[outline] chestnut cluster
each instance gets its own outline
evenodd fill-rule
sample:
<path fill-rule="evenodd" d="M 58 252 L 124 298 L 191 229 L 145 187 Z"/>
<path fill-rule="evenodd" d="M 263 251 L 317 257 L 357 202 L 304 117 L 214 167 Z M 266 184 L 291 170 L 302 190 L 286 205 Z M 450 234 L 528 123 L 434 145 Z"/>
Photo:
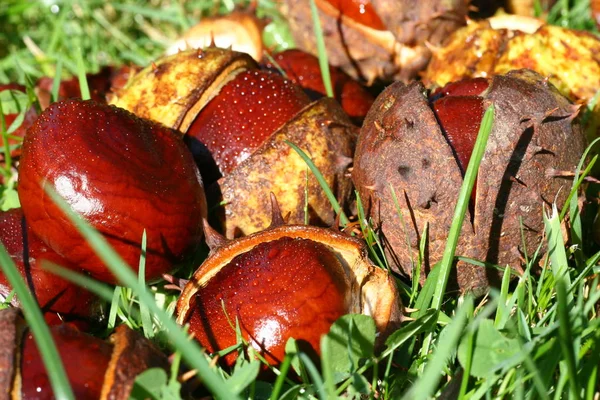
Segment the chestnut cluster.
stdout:
<path fill-rule="evenodd" d="M 93 100 L 70 99 L 78 87 L 75 80 L 61 84 L 61 101 L 47 105 L 39 118 L 32 114 L 20 154 L 18 191 L 22 209 L 0 215 L 0 237 L 50 319 L 89 316 L 96 307 L 95 297 L 39 269 L 45 260 L 86 273 L 104 282 L 116 283 L 111 273 L 50 198 L 47 190 L 53 190 L 100 233 L 134 271 L 142 252 L 142 235 L 146 233 L 145 264 L 146 280 L 156 280 L 192 255 L 204 240 L 210 248 L 209 255 L 182 290 L 176 309 L 177 322 L 184 325 L 211 354 L 235 345 L 239 339 L 233 321 L 250 347 L 275 366 L 283 360 L 287 339 L 294 337 L 318 354 L 321 336 L 344 314 L 360 313 L 372 316 L 379 332 L 379 344 L 402 322 L 402 306 L 392 275 L 372 264 L 363 241 L 328 227 L 339 223 L 322 186 L 290 143 L 306 152 L 344 210 L 351 211 L 353 189 L 358 192 L 367 216 L 381 233 L 383 250 L 395 272 L 423 281 L 442 254 L 465 170 L 469 163 L 485 109 L 493 104 L 497 112 L 457 249 L 457 254 L 518 269 L 523 252 L 536 248 L 543 230 L 541 206 L 554 201 L 560 206 L 567 198 L 560 182 L 547 174 L 551 170 L 573 170 L 586 144 L 576 117 L 579 109 L 562 96 L 543 76 L 528 70 L 462 80 L 429 90 L 420 82 L 390 84 L 377 98 L 343 71 L 351 69 L 367 81 L 379 77 L 410 79 L 428 60 L 431 52 L 425 45 L 463 24 L 466 1 L 422 2 L 408 13 L 405 1 L 316 1 L 325 16 L 325 29 L 334 42 L 364 34 L 370 39 L 335 61 L 342 68 L 330 67 L 335 99 L 327 98 L 316 56 L 297 50 L 284 51 L 261 63 L 246 54 L 213 46 L 167 54 L 142 70 L 102 70 L 97 81 L 90 77 Z M 96 340 L 64 324 L 52 330 L 60 349 L 89 348 L 98 364 L 90 374 L 112 369 L 116 352 L 151 346 L 142 341 L 119 342 L 119 337 L 133 337 L 125 328 L 118 328 L 112 344 Z M 6 368 L 24 377 L 42 373 L 30 338 L 19 341 L 21 324 L 13 311 L 6 321 L 15 362 Z M 461 261 L 455 270 L 454 288 L 482 292 L 497 280 L 497 273 Z M 282 1 L 299 42 L 308 48 L 305 2 Z M 96 399 L 120 387 L 116 377 L 90 383 L 85 372 L 72 382 L 94 387 Z M 422 276 L 411 276 L 423 242 L 426 246 Z M 223 356 L 223 365 L 233 366 L 236 353 Z M 0 278 L 0 294 L 7 296 L 11 288 Z M 40 94 L 49 91 L 49 81 L 41 81 Z M 162 366 L 164 360 L 152 349 L 155 362 Z M 335 22 L 340 31 L 327 30 Z M 113 90 L 106 104 L 107 86 Z"/>

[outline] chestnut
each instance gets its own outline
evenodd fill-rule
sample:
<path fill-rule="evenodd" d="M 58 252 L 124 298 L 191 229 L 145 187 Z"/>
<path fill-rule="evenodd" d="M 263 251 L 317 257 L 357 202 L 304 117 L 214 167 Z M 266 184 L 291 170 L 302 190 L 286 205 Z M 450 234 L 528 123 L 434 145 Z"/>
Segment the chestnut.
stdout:
<path fill-rule="evenodd" d="M 8 252 L 44 314 L 46 321 L 50 324 L 56 324 L 66 321 L 89 319 L 100 312 L 99 299 L 90 292 L 83 288 L 43 269 L 42 263 L 46 261 L 83 273 L 80 269 L 70 263 L 45 245 L 29 228 L 26 222 L 21 209 L 13 209 L 6 212 L 0 212 L 0 241 Z M 0 271 L 0 296 L 6 299 L 13 289 L 4 275 Z M 14 296 L 11 301 L 12 306 L 20 306 L 18 297 Z"/>
<path fill-rule="evenodd" d="M 429 48 L 441 45 L 449 33 L 464 25 L 468 2 L 463 0 L 442 1 L 436 0 L 423 1 L 373 0 L 315 0 L 318 10 L 329 59 L 332 65 L 338 66 L 351 76 L 369 83 L 377 80 L 386 81 L 399 80 L 408 81 L 416 77 L 418 72 L 425 68 L 431 55 Z M 288 21 L 297 47 L 312 54 L 317 54 L 317 46 L 313 26 L 310 4 L 302 0 L 287 0 L 280 2 L 280 10 Z"/>
<path fill-rule="evenodd" d="M 92 101 L 72 99 L 51 104 L 28 131 L 24 141 L 19 172 L 19 197 L 30 228 L 45 244 L 70 262 L 87 271 L 98 280 L 114 283 L 115 279 L 74 226 L 65 217 L 46 192 L 45 187 L 50 184 L 62 198 L 105 237 L 108 242 L 134 270 L 138 268 L 143 231 L 147 232 L 146 279 L 153 280 L 171 269 L 196 249 L 202 238 L 201 218 L 206 215 L 206 207 L 203 186 L 190 153 L 177 133 L 156 123 L 138 118 L 125 110 Z"/>
<path fill-rule="evenodd" d="M 273 191 L 291 223 L 304 223 L 307 210 L 309 223 L 317 225 L 332 225 L 335 215 L 316 178 L 307 171 L 306 163 L 285 141 L 293 142 L 308 153 L 343 207 L 348 203 L 352 186 L 346 174 L 352 159 L 357 130 L 334 99 L 321 99 L 310 104 L 302 90 L 280 76 L 260 71 L 257 63 L 245 54 L 212 47 L 205 49 L 185 51 L 172 56 L 161 58 L 135 76 L 125 88 L 117 93 L 113 104 L 128 109 L 142 117 L 151 119 L 182 132 L 208 181 L 218 178 L 214 183 L 207 185 L 207 198 L 214 222 L 230 238 L 262 230 L 270 225 L 270 211 L 265 200 Z M 217 176 L 209 170 L 220 172 L 222 177 Z"/>
<path fill-rule="evenodd" d="M 274 63 L 268 60 L 263 61 L 264 67 L 271 70 L 281 68 L 292 82 L 302 87 L 312 100 L 317 100 L 327 95 L 321 72 L 318 57 L 298 49 L 289 49 L 273 55 Z M 374 98 L 365 87 L 337 67 L 330 66 L 329 70 L 334 93 L 334 98 L 339 102 L 343 109 L 356 125 L 360 126 L 369 109 L 374 101 Z"/>
<path fill-rule="evenodd" d="M 114 333 L 105 341 L 80 331 L 69 323 L 51 327 L 51 334 L 63 363 L 68 380 L 77 399 L 125 399 L 129 398 L 136 376 L 147 369 L 157 367 L 168 370 L 169 363 L 165 355 L 149 341 L 136 332 L 123 325 L 117 327 Z M 0 335 L 2 339 L 3 349 L 0 359 L 0 393 L 10 393 L 24 399 L 52 399 L 53 395 L 46 370 L 32 335 L 26 332 L 25 323 L 16 309 L 0 310 Z"/>
<path fill-rule="evenodd" d="M 292 337 L 319 355 L 320 337 L 327 333 L 335 320 L 348 313 L 362 313 L 372 316 L 380 333 L 379 340 L 382 344 L 386 336 L 398 327 L 402 317 L 400 300 L 392 277 L 385 271 L 373 265 L 368 259 L 366 247 L 360 240 L 330 229 L 303 225 L 277 225 L 268 229 L 215 247 L 214 243 L 223 243 L 223 239 L 216 240 L 212 237 L 217 234 L 208 229 L 207 236 L 212 247 L 210 254 L 186 285 L 177 303 L 177 323 L 189 325 L 190 333 L 211 353 L 236 344 L 236 332 L 229 323 L 238 324 L 245 340 L 272 365 L 278 365 L 283 359 L 287 340 Z M 237 354 L 231 353 L 224 357 L 224 364 L 232 367 Z"/>
<path fill-rule="evenodd" d="M 554 202 L 561 208 L 568 194 L 564 182 L 548 173 L 553 170 L 574 170 L 585 148 L 585 140 L 576 117 L 579 109 L 564 97 L 545 79 L 533 71 L 519 70 L 485 79 L 473 80 L 450 85 L 436 93 L 429 100 L 421 83 L 390 85 L 378 98 L 367 116 L 359 138 L 352 177 L 363 202 L 369 209 L 368 215 L 380 229 L 386 255 L 396 270 L 410 276 L 412 272 L 411 260 L 417 260 L 423 228 L 428 226 L 422 282 L 433 265 L 441 259 L 462 181 L 462 175 L 470 156 L 483 110 L 494 103 L 496 115 L 485 153 L 479 168 L 470 208 L 464 222 L 456 254 L 519 270 L 524 251 L 532 252 L 539 246 L 544 230 L 541 208 Z M 483 290 L 499 278 L 496 270 L 458 262 L 452 284 L 463 290 Z M 401 223 L 399 212 L 407 222 L 406 227 Z M 397 197 L 399 207 L 395 205 L 393 191 Z"/>

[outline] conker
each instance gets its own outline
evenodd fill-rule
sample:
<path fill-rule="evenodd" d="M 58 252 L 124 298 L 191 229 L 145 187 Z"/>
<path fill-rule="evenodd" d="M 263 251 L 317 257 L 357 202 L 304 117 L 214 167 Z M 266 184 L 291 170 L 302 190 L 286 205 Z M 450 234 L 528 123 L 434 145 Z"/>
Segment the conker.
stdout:
<path fill-rule="evenodd" d="M 123 400 L 128 399 L 138 374 L 150 368 L 161 368 L 168 371 L 169 364 L 165 355 L 149 341 L 138 333 L 123 325 L 117 327 L 114 333 L 105 341 L 80 331 L 69 323 L 51 327 L 51 333 L 76 399 L 110 399 Z M 27 330 L 26 326 L 17 309 L 0 310 L 0 343 L 2 347 L 0 354 L 0 393 L 9 394 L 25 399 L 50 399 L 54 397 L 47 373 L 33 337 Z"/>
<path fill-rule="evenodd" d="M 413 260 L 417 260 L 424 227 L 428 226 L 422 282 L 433 265 L 441 259 L 462 181 L 462 176 L 472 148 L 482 110 L 494 103 L 496 115 L 485 153 L 480 165 L 471 205 L 463 224 L 456 254 L 519 270 L 525 251 L 530 255 L 538 247 L 544 231 L 542 208 L 554 202 L 561 208 L 568 194 L 564 181 L 549 174 L 551 170 L 565 171 L 574 170 L 585 147 L 585 140 L 576 116 L 579 108 L 568 101 L 545 79 L 534 71 L 520 70 L 478 81 L 464 81 L 442 89 L 432 97 L 432 105 L 420 83 L 391 85 L 379 96 L 365 121 L 359 138 L 352 177 L 363 202 L 369 209 L 368 215 L 380 230 L 387 258 L 397 270 L 411 276 Z M 459 262 L 451 279 L 453 286 L 465 290 L 483 290 L 499 279 L 497 270 Z M 400 212 L 407 224 L 401 224 Z M 398 200 L 397 208 L 392 190 Z"/>
<path fill-rule="evenodd" d="M 198 246 L 202 238 L 201 219 L 207 212 L 202 184 L 190 153 L 177 133 L 156 123 L 140 119 L 125 110 L 95 102 L 71 99 L 50 105 L 28 131 L 24 140 L 19 175 L 19 198 L 31 230 L 48 246 L 72 263 L 90 272 L 96 279 L 115 283 L 115 279 L 78 231 L 66 218 L 44 190 L 50 184 L 62 198 L 104 236 L 108 242 L 135 271 L 139 263 L 143 231 L 147 233 L 146 279 L 153 280 L 172 269 L 175 263 L 182 261 Z"/>
<path fill-rule="evenodd" d="M 278 365 L 283 359 L 286 341 L 292 337 L 318 354 L 321 336 L 327 333 L 335 320 L 348 313 L 362 313 L 372 316 L 380 333 L 379 342 L 398 325 L 402 317 L 400 300 L 392 277 L 369 261 L 364 244 L 357 239 L 329 229 L 302 225 L 280 225 L 212 248 L 211 253 L 185 287 L 177 305 L 177 323 L 190 325 L 190 331 L 199 342 L 212 353 L 236 344 L 236 333 L 229 323 L 238 323 L 244 338 L 273 365 Z M 226 365 L 232 366 L 237 355 L 231 354 L 224 359 Z M 206 232 L 209 238 L 215 233 Z"/>
<path fill-rule="evenodd" d="M 280 67 L 290 80 L 304 89 L 312 100 L 317 100 L 327 95 L 321 72 L 318 57 L 298 49 L 289 49 L 273 55 L 276 65 L 269 61 L 264 62 L 265 67 L 272 70 Z M 335 98 L 340 104 L 345 112 L 350 116 L 354 123 L 360 126 L 373 102 L 374 98 L 365 87 L 338 68 L 330 66 L 329 70 Z"/>
<path fill-rule="evenodd" d="M 207 185 L 230 173 L 254 152 L 279 128 L 309 104 L 309 99 L 300 88 L 278 74 L 256 70 L 242 71 L 223 87 L 220 91 L 200 112 L 188 130 L 186 138 Z M 213 171 L 208 161 L 213 161 L 217 164 L 219 171 Z M 209 155 L 204 149 L 208 149 Z"/>
<path fill-rule="evenodd" d="M 8 252 L 41 309 L 47 322 L 51 324 L 57 324 L 66 321 L 89 319 L 99 312 L 98 298 L 85 289 L 50 272 L 43 269 L 43 262 L 48 262 L 83 273 L 83 271 L 70 263 L 47 246 L 29 229 L 21 209 L 13 209 L 6 212 L 0 212 L 0 241 Z M 7 298 L 11 292 L 12 288 L 5 276 L 0 271 L 0 296 Z M 14 296 L 11 302 L 12 306 L 20 306 L 18 297 Z"/>
<path fill-rule="evenodd" d="M 335 217 L 330 203 L 324 195 L 321 187 L 302 159 L 285 141 L 292 142 L 308 153 L 343 207 L 348 204 L 352 186 L 346 173 L 352 159 L 357 130 L 334 99 L 324 99 L 308 104 L 301 90 L 282 78 L 259 71 L 258 65 L 246 54 L 211 47 L 206 49 L 186 51 L 157 60 L 149 67 L 137 74 L 125 88 L 116 94 L 114 104 L 128 109 L 140 116 L 152 119 L 187 134 L 186 140 L 197 157 L 207 155 L 199 163 L 202 175 L 206 173 L 210 180 L 215 176 L 208 171 L 216 170 L 218 165 L 223 176 L 207 188 L 207 198 L 214 223 L 230 238 L 258 231 L 270 225 L 270 211 L 265 200 L 271 192 L 275 194 L 291 223 L 302 223 L 307 219 L 314 225 L 332 225 Z M 219 159 L 220 155 L 239 162 L 235 167 L 228 164 L 227 171 L 222 169 L 225 161 Z M 229 154 L 231 144 L 237 141 L 243 145 Z M 281 104 L 274 101 L 284 95 L 288 99 Z M 253 143 L 254 150 L 246 152 L 248 142 Z M 224 132 L 230 132 L 235 138 L 222 137 Z M 264 138 L 261 144 L 251 136 Z M 263 86 L 264 92 L 258 92 L 258 86 Z M 267 86 L 266 81 L 274 83 Z"/>

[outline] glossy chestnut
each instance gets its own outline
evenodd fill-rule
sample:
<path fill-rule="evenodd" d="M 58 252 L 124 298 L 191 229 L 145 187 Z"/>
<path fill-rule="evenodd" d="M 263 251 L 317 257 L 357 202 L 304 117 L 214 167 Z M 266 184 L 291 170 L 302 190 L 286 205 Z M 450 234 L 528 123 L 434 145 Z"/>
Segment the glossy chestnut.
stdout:
<path fill-rule="evenodd" d="M 46 187 L 50 186 L 77 212 L 100 232 L 131 268 L 137 271 L 141 250 L 141 240 L 145 230 L 147 235 L 146 278 L 152 281 L 171 269 L 198 247 L 202 239 L 201 218 L 207 213 L 202 183 L 190 153 L 177 133 L 156 123 L 140 119 L 125 110 L 95 102 L 71 99 L 52 104 L 29 130 L 25 138 L 19 173 L 19 198 L 31 230 L 47 245 L 66 259 L 91 273 L 93 277 L 108 282 L 115 282 L 114 278 L 78 231 L 65 217 L 46 192 Z"/>
<path fill-rule="evenodd" d="M 264 356 L 269 363 L 277 366 L 283 359 L 286 341 L 292 337 L 319 354 L 321 336 L 327 333 L 335 320 L 348 313 L 363 313 L 373 317 L 381 334 L 378 340 L 382 341 L 401 320 L 401 305 L 393 279 L 385 271 L 374 266 L 368 259 L 364 244 L 357 239 L 329 229 L 302 225 L 285 225 L 275 227 L 213 247 L 208 259 L 201 265 L 183 291 L 177 305 L 177 321 L 181 324 L 190 323 L 190 331 L 201 344 L 213 353 L 236 343 L 236 334 L 230 323 L 237 320 L 243 336 L 253 348 Z M 237 354 L 228 354 L 223 361 L 231 367 Z"/>
<path fill-rule="evenodd" d="M 48 247 L 29 229 L 21 209 L 13 209 L 6 212 L 0 212 L 0 241 L 15 264 L 43 312 L 47 322 L 51 324 L 57 324 L 67 321 L 88 319 L 99 313 L 100 307 L 98 298 L 89 291 L 54 274 L 44 269 L 44 262 L 52 263 L 84 274 L 84 271 L 73 265 Z M 7 298 L 13 289 L 2 272 L 0 272 L 0 296 Z M 12 305 L 18 307 L 20 303 L 16 295 L 11 300 Z"/>

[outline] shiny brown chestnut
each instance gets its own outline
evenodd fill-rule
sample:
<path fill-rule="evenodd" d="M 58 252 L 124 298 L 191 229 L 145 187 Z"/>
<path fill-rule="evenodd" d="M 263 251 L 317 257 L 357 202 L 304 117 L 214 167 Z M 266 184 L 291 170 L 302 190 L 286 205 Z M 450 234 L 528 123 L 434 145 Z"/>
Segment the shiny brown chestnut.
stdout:
<path fill-rule="evenodd" d="M 366 119 L 359 139 L 353 172 L 353 179 L 363 202 L 370 207 L 369 215 L 381 231 L 386 254 L 396 269 L 410 276 L 413 270 L 411 262 L 417 259 L 424 227 L 428 227 L 425 267 L 420 278 L 422 282 L 432 266 L 441 259 L 466 166 L 469 160 L 483 111 L 490 103 L 495 105 L 496 115 L 485 153 L 479 169 L 470 208 L 464 221 L 457 249 L 459 255 L 520 270 L 524 251 L 530 255 L 538 246 L 544 231 L 542 212 L 543 206 L 555 202 L 560 209 L 568 195 L 564 181 L 552 175 L 552 170 L 563 171 L 574 170 L 585 147 L 585 140 L 576 117 L 579 109 L 564 97 L 545 79 L 534 71 L 520 70 L 486 79 L 470 80 L 447 86 L 428 99 L 421 83 L 390 85 L 377 100 Z M 498 272 L 459 261 L 452 282 L 461 289 L 479 291 L 498 281 Z M 399 219 L 399 213 L 409 222 L 406 229 Z M 395 205 L 393 190 L 400 206 Z"/>
<path fill-rule="evenodd" d="M 51 334 L 63 363 L 66 374 L 76 399 L 110 399 L 123 400 L 129 398 L 136 376 L 147 369 L 157 367 L 168 370 L 169 363 L 165 355 L 149 341 L 136 332 L 123 325 L 118 327 L 112 335 L 105 341 L 80 331 L 69 323 L 51 327 Z M 53 394 L 47 373 L 32 335 L 26 332 L 25 323 L 16 309 L 0 310 L 0 341 L 3 350 L 0 359 L 0 393 L 11 393 L 21 399 L 52 399 Z"/>
<path fill-rule="evenodd" d="M 265 60 L 263 64 L 265 68 L 273 70 L 280 68 L 292 82 L 302 87 L 312 100 L 317 100 L 327 95 L 321 72 L 318 57 L 298 49 L 289 49 L 272 55 L 273 61 Z M 375 99 L 366 88 L 339 68 L 330 66 L 329 70 L 335 98 L 355 124 L 360 126 Z"/>
<path fill-rule="evenodd" d="M 177 133 L 156 123 L 138 118 L 125 110 L 91 101 L 71 99 L 51 104 L 28 131 L 24 141 L 19 174 L 19 196 L 25 216 L 32 231 L 48 246 L 72 263 L 90 272 L 93 277 L 108 282 L 115 282 L 114 278 L 74 226 L 67 219 L 46 192 L 46 186 L 52 186 L 61 197 L 105 237 L 108 242 L 135 271 L 138 267 L 143 233 L 147 233 L 146 278 L 152 281 L 170 270 L 198 246 L 202 238 L 201 218 L 207 213 L 202 183 L 190 153 Z"/>
<path fill-rule="evenodd" d="M 212 180 L 215 174 L 206 173 L 213 162 L 213 171 L 218 170 L 223 176 L 206 188 L 209 207 L 214 210 L 214 221 L 229 238 L 258 231 L 270 225 L 270 211 L 265 201 L 271 192 L 275 193 L 285 213 L 290 213 L 290 223 L 304 223 L 306 209 L 310 223 L 317 225 L 333 225 L 335 215 L 316 178 L 307 171 L 306 163 L 285 141 L 294 143 L 309 154 L 342 205 L 346 205 L 351 194 L 351 183 L 347 175 L 347 168 L 352 161 L 353 151 L 357 130 L 334 99 L 322 99 L 309 104 L 302 90 L 280 76 L 260 71 L 257 63 L 245 54 L 212 47 L 207 49 L 186 51 L 157 60 L 149 67 L 137 74 L 124 89 L 116 94 L 114 104 L 128 109 L 140 116 L 154 120 L 185 133 L 187 143 L 195 154 L 202 173 Z"/>
<path fill-rule="evenodd" d="M 89 291 L 44 269 L 44 262 L 49 262 L 84 274 L 83 271 L 70 263 L 45 245 L 29 228 L 26 222 L 21 209 L 13 209 L 6 212 L 0 212 L 0 241 L 17 267 L 21 275 L 43 312 L 46 320 L 49 324 L 56 324 L 76 320 L 86 320 L 98 314 L 100 310 L 99 299 Z M 0 272 L 0 297 L 7 298 L 13 289 L 2 272 Z M 14 296 L 10 302 L 15 307 L 21 306 L 18 297 Z"/>
<path fill-rule="evenodd" d="M 327 333 L 335 320 L 348 313 L 362 313 L 373 317 L 380 335 L 378 339 L 380 343 L 396 328 L 402 319 L 401 304 L 393 278 L 385 271 L 373 265 L 368 258 L 366 248 L 360 240 L 330 229 L 303 225 L 276 225 L 273 228 L 231 241 L 216 237 L 211 228 L 207 229 L 207 238 L 212 246 L 210 254 L 185 287 L 177 303 L 177 323 L 190 325 L 190 333 L 211 353 L 236 344 L 236 332 L 229 323 L 238 323 L 244 339 L 272 365 L 278 365 L 283 359 L 287 340 L 292 337 L 319 355 L 320 337 Z M 224 357 L 224 364 L 233 366 L 237 354 L 232 353 Z"/>

